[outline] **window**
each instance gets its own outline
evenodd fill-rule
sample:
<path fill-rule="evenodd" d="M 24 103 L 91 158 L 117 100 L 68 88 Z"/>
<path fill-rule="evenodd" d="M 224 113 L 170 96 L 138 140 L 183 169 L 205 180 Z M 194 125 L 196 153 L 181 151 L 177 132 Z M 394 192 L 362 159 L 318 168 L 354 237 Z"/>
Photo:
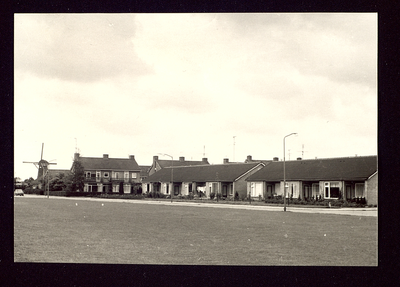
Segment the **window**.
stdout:
<path fill-rule="evenodd" d="M 362 183 L 356 183 L 355 186 L 355 195 L 356 199 L 358 196 L 359 198 L 364 197 L 364 184 Z"/>
<path fill-rule="evenodd" d="M 125 179 L 129 178 L 129 171 L 125 171 L 124 173 L 124 177 Z"/>
<path fill-rule="evenodd" d="M 124 193 L 130 193 L 130 185 L 124 185 Z"/>
<path fill-rule="evenodd" d="M 104 172 L 104 177 L 109 177 L 109 173 L 108 172 Z"/>
<path fill-rule="evenodd" d="M 331 197 L 329 195 L 329 183 L 327 183 L 329 182 L 325 183 L 325 197 L 327 198 Z"/>
<path fill-rule="evenodd" d="M 91 176 L 91 172 L 87 172 L 86 174 L 86 178 L 90 178 Z"/>
<path fill-rule="evenodd" d="M 118 172 L 113 172 L 112 175 L 113 173 L 113 178 L 116 179 L 120 178 L 119 177 L 119 176 Z"/>
<path fill-rule="evenodd" d="M 339 198 L 340 194 L 339 182 L 325 182 L 324 185 L 324 190 L 325 198 Z"/>
<path fill-rule="evenodd" d="M 99 178 L 100 178 L 101 173 L 99 172 L 101 171 L 97 171 L 96 173 L 96 177 Z"/>
<path fill-rule="evenodd" d="M 137 177 L 137 173 L 133 172 L 132 175 L 132 179 L 136 179 Z"/>
<path fill-rule="evenodd" d="M 314 198 L 319 195 L 319 184 L 317 184 L 313 183 L 312 186 L 312 196 L 314 196 Z"/>

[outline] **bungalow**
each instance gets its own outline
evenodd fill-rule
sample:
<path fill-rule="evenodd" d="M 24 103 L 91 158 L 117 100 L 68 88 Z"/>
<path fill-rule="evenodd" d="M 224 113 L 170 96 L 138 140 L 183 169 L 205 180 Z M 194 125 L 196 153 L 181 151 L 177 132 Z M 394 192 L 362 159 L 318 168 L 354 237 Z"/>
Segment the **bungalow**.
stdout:
<path fill-rule="evenodd" d="M 200 161 L 189 161 L 185 160 L 185 157 L 179 157 L 179 160 L 168 160 L 170 159 L 164 160 L 160 160 L 157 156 L 153 156 L 153 163 L 150 167 L 149 171 L 149 175 L 151 175 L 157 172 L 166 167 L 175 166 L 173 167 L 184 166 L 193 166 L 200 165 L 209 164 L 207 158 L 204 158 Z"/>
<path fill-rule="evenodd" d="M 74 153 L 74 161 L 79 161 L 84 168 L 85 181 L 84 182 L 84 192 L 119 192 L 122 186 L 124 193 L 131 193 L 135 185 L 140 184 L 140 177 L 141 169 L 138 165 L 133 155 L 130 155 L 128 159 L 116 158 L 109 158 L 108 154 L 103 154 L 103 158 L 87 157 L 81 157 L 78 153 Z M 74 163 L 71 169 L 72 171 L 74 167 Z"/>
<path fill-rule="evenodd" d="M 248 163 L 229 163 L 228 159 L 224 159 L 224 164 L 209 165 L 208 163 L 202 165 L 166 167 L 144 179 L 142 187 L 143 192 L 158 192 L 164 194 L 170 194 L 171 186 L 171 180 L 173 179 L 172 189 L 175 195 L 187 195 L 190 193 L 209 197 L 211 193 L 221 194 L 222 197 L 233 197 L 235 193 L 242 197 L 246 197 L 246 188 L 247 184 L 245 180 L 248 176 L 256 172 L 262 168 L 264 164 L 260 162 Z"/>
<path fill-rule="evenodd" d="M 377 204 L 377 156 L 362 156 L 358 157 L 334 158 L 307 160 L 298 159 L 293 161 L 285 161 L 287 197 L 306 199 L 313 197 L 321 197 L 325 199 L 337 199 L 342 198 L 345 200 L 364 197 L 369 204 Z M 270 197 L 284 194 L 283 189 L 284 180 L 283 169 L 284 162 L 280 161 L 272 161 L 261 170 L 247 178 L 247 190 L 254 196 Z"/>

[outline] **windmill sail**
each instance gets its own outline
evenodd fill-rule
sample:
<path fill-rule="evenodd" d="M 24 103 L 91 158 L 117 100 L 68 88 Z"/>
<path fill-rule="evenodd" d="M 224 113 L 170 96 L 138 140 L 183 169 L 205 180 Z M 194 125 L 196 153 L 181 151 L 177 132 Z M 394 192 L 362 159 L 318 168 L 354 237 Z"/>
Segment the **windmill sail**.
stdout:
<path fill-rule="evenodd" d="M 24 163 L 33 163 L 38 169 L 37 181 L 43 179 L 46 175 L 48 171 L 48 166 L 51 165 L 56 165 L 56 163 L 50 163 L 47 161 L 43 159 L 43 155 L 44 143 L 42 143 L 41 157 L 39 162 L 25 162 L 24 160 Z"/>

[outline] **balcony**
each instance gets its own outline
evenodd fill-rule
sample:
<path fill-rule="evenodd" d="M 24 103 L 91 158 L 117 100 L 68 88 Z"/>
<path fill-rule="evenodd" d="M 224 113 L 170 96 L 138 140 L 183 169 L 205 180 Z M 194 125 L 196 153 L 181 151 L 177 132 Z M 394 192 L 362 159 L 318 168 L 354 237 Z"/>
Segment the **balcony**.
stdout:
<path fill-rule="evenodd" d="M 85 177 L 85 182 L 90 183 L 111 183 L 109 182 L 116 183 L 121 183 L 119 182 L 126 183 L 134 183 L 135 181 L 134 179 L 126 178 L 122 178 L 104 177 Z"/>

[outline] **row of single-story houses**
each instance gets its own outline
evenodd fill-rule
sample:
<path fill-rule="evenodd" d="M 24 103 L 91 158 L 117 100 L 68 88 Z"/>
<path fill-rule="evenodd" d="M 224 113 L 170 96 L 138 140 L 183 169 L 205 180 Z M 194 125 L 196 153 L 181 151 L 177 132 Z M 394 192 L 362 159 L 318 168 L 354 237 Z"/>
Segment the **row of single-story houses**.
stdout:
<path fill-rule="evenodd" d="M 305 199 L 309 198 L 338 199 L 350 200 L 354 198 L 365 198 L 369 204 L 377 204 L 378 192 L 377 156 L 366 156 L 316 159 L 280 161 L 276 158 L 270 161 L 255 161 L 249 155 L 245 163 L 233 163 L 224 158 L 224 164 L 202 164 L 190 166 L 166 166 L 150 175 L 142 181 L 142 192 L 156 192 L 168 195 L 173 191 L 174 195 L 200 194 L 209 197 L 212 193 L 219 194 L 223 197 L 232 197 L 236 195 L 243 198 L 249 196 L 257 198 L 267 198 L 284 194 L 284 182 L 286 182 L 286 197 Z"/>
<path fill-rule="evenodd" d="M 205 157 L 201 161 L 185 160 L 184 156 L 176 160 L 161 160 L 155 155 L 151 166 L 139 166 L 132 154 L 127 158 L 110 158 L 107 153 L 100 157 L 83 157 L 76 152 L 73 159 L 80 162 L 84 168 L 84 192 L 118 192 L 122 189 L 124 193 L 130 193 L 140 185 L 142 192 L 153 192 L 168 195 L 187 195 L 191 194 L 209 197 L 214 193 L 226 198 L 238 197 L 267 198 L 284 195 L 284 181 L 286 185 L 286 197 L 306 199 L 314 198 L 350 200 L 356 198 L 365 198 L 369 204 L 377 204 L 378 196 L 378 185 L 377 156 L 363 156 L 317 159 L 301 159 L 285 161 L 281 161 L 277 158 L 270 160 L 254 160 L 249 155 L 244 162 L 229 162 L 229 159 L 224 159 L 222 164 L 210 164 Z M 75 169 L 73 164 L 71 170 Z"/>

